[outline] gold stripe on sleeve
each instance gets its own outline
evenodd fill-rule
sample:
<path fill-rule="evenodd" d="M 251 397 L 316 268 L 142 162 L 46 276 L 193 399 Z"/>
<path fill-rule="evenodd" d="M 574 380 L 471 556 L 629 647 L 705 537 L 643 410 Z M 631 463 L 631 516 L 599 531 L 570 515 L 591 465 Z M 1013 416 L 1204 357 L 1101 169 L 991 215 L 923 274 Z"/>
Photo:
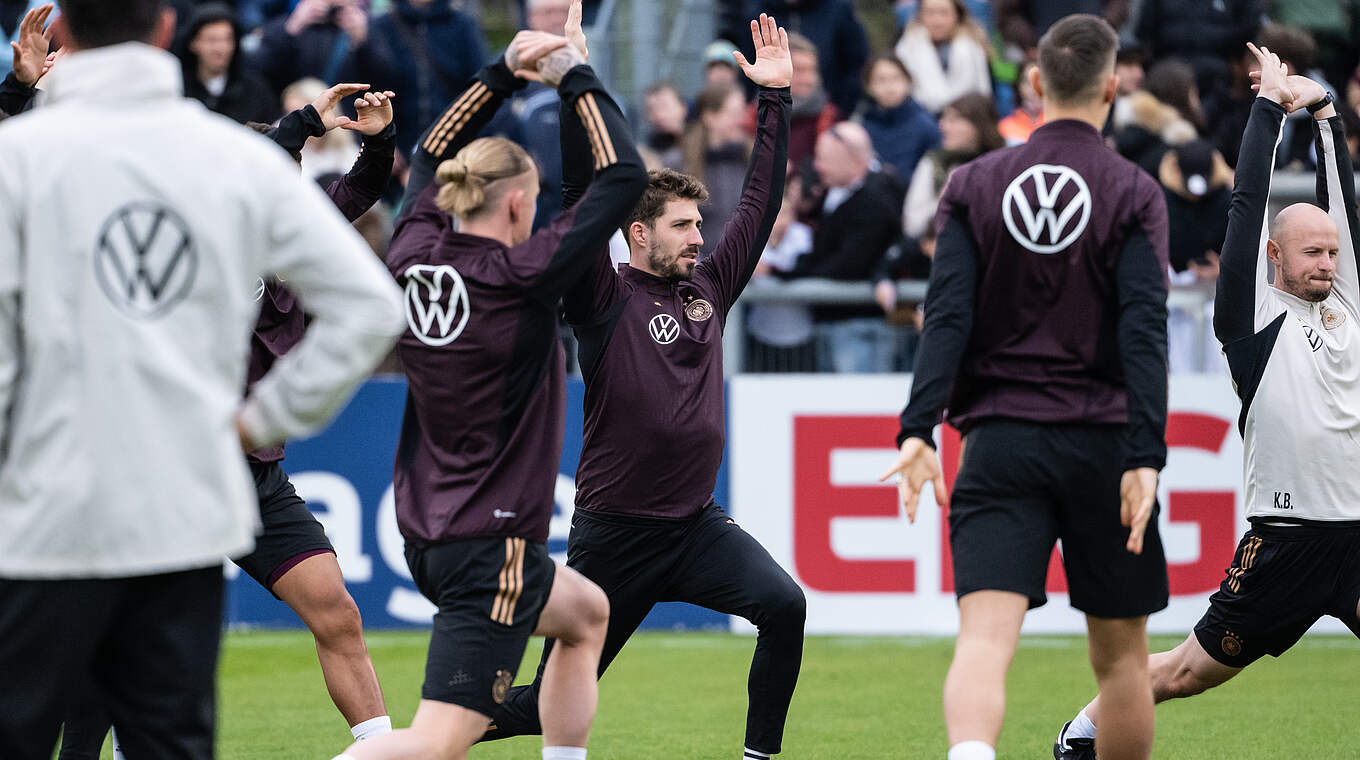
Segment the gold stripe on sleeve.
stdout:
<path fill-rule="evenodd" d="M 616 164 L 618 160 L 611 138 L 604 121 L 593 93 L 589 91 L 582 96 L 582 100 L 586 101 L 589 110 L 593 116 L 599 130 L 600 139 L 605 152 L 606 166 Z"/>

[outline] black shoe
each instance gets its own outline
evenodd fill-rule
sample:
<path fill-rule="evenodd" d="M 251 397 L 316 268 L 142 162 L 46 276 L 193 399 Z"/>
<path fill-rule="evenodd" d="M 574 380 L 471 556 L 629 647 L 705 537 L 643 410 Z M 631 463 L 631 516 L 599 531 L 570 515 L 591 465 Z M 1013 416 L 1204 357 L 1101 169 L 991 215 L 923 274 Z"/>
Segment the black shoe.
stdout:
<path fill-rule="evenodd" d="M 1053 756 L 1055 760 L 1097 760 L 1094 738 L 1065 739 L 1065 735 L 1071 724 L 1069 720 L 1063 727 L 1053 748 Z"/>

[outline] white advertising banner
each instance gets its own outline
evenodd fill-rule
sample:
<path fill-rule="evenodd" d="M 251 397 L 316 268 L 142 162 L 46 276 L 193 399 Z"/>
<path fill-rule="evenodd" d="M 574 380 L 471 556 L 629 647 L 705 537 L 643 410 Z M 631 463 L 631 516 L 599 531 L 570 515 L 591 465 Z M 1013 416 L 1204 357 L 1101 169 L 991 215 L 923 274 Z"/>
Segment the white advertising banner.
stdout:
<path fill-rule="evenodd" d="M 894 485 L 877 480 L 894 463 L 897 419 L 911 382 L 908 375 L 823 376 L 809 375 L 741 375 L 730 380 L 729 439 L 731 508 L 735 519 L 754 535 L 805 589 L 808 601 L 807 633 L 908 634 L 953 634 L 957 620 L 946 520 L 927 488 L 914 525 L 907 522 Z M 1239 404 L 1226 375 L 1172 377 L 1168 429 L 1169 458 L 1159 486 L 1160 528 L 1168 562 L 1172 598 L 1167 609 L 1149 619 L 1152 632 L 1188 633 L 1204 612 L 1208 596 L 1217 589 L 1246 525 L 1241 500 L 1242 442 L 1236 429 Z M 1028 613 L 1024 630 L 1029 633 L 1084 633 L 1084 616 L 1069 607 L 1061 565 L 1055 554 L 1047 585 L 1049 604 Z M 943 428 L 936 432 L 947 484 L 952 486 L 960 452 L 957 433 Z M 1346 632 L 1340 622 L 1327 617 L 1314 631 Z"/>

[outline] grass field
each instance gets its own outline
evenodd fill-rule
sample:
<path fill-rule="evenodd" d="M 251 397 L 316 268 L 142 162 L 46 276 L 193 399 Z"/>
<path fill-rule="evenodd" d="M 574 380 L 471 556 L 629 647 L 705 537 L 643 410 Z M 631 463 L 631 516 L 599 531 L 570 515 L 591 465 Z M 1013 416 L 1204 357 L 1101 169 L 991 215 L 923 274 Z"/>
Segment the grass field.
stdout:
<path fill-rule="evenodd" d="M 1216 758 L 1360 758 L 1360 645 L 1350 637 L 1309 637 L 1278 661 L 1267 658 L 1221 688 L 1191 700 L 1160 706 L 1155 757 L 1189 760 Z M 845 760 L 899 758 L 943 758 L 945 750 L 939 691 L 952 652 L 951 641 L 934 638 L 811 637 L 807 643 L 802 673 L 789 718 L 782 760 Z M 736 760 L 741 754 L 744 724 L 746 674 L 754 639 L 735 635 L 649 633 L 636 635 L 605 677 L 589 754 L 595 760 L 646 758 Z M 327 697 L 308 635 L 300 632 L 248 632 L 226 636 L 220 674 L 219 756 L 229 760 L 328 759 L 348 744 L 348 731 Z M 1010 677 L 1009 713 L 999 747 L 1002 758 L 1047 758 L 1056 730 L 1091 696 L 1092 683 L 1081 638 L 1025 637 Z M 424 633 L 370 633 L 370 646 L 396 725 L 408 724 L 417 702 L 427 638 Z M 470 756 L 477 760 L 537 759 L 539 739 L 525 737 L 475 748 Z M 520 675 L 532 674 L 539 652 L 533 644 Z M 1153 649 L 1169 648 L 1179 639 L 1157 636 Z"/>

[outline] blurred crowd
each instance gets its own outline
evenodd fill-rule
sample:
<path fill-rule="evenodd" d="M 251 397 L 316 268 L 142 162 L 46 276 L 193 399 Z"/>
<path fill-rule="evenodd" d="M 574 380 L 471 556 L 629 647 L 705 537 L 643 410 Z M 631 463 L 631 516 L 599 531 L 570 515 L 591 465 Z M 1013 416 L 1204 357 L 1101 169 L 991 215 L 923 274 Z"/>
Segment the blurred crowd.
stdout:
<path fill-rule="evenodd" d="M 768 11 L 790 30 L 794 68 L 790 182 L 758 273 L 778 279 L 819 278 L 874 283 L 874 303 L 837 305 L 753 304 L 746 315 L 748 371 L 909 371 L 921 318 L 917 303 L 899 303 L 894 282 L 929 277 L 936 201 L 951 170 L 988 151 L 1024 142 L 1044 121 L 1040 100 L 1028 83 L 1038 40 L 1052 23 L 1071 12 L 1100 14 L 1121 31 L 1120 92 L 1105 132 L 1111 146 L 1159 180 L 1165 189 L 1170 217 L 1173 282 L 1210 284 L 1216 278 L 1237 151 L 1252 99 L 1245 42 L 1267 45 L 1294 72 L 1322 80 L 1335 95 L 1352 137 L 1360 133 L 1359 0 L 742 0 L 717 0 L 707 6 L 719 37 L 705 48 L 698 92 L 662 80 L 648 87 L 631 109 L 649 164 L 688 172 L 708 184 L 705 226 L 713 242 L 740 195 L 754 128 L 755 104 L 732 58 L 739 44 L 752 56 L 746 20 Z M 188 95 L 236 121 L 268 123 L 313 101 L 334 82 L 360 82 L 394 92 L 398 152 L 390 198 L 399 198 L 407 153 L 461 85 L 494 54 L 479 14 L 456 0 L 175 0 L 179 21 L 176 47 Z M 537 83 L 523 90 L 486 130 L 522 144 L 540 163 L 543 184 L 536 225 L 546 224 L 561 205 L 557 95 Z M 305 173 L 325 183 L 349 168 L 361 148 L 352 131 L 334 130 L 309 142 L 301 154 Z M 569 0 L 509 0 L 511 14 L 530 29 L 562 34 Z M 1311 131 L 1301 111 L 1288 121 L 1277 157 L 1281 167 L 1311 169 L 1315 160 Z M 358 224 L 379 254 L 390 236 L 391 205 L 377 208 Z M 0 0 L 0 36 L 16 39 L 19 19 L 41 0 Z M 1172 314 L 1173 369 L 1193 369 L 1187 346 L 1188 314 Z M 896 28 L 887 45 L 872 46 L 864 18 L 890 19 Z M 588 26 L 602 3 L 585 3 Z"/>

